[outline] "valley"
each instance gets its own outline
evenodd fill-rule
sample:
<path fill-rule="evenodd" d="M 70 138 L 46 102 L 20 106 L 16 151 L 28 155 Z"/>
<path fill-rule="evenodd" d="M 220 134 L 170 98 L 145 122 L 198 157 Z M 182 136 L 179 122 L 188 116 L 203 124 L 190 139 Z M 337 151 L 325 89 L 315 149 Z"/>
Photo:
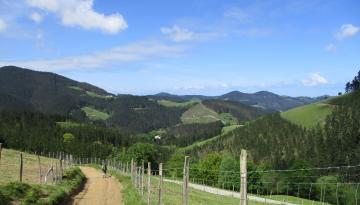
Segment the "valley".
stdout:
<path fill-rule="evenodd" d="M 235 192 L 239 191 L 240 177 L 239 167 L 241 150 L 245 148 L 248 152 L 248 192 L 262 198 L 271 197 L 291 196 L 296 201 L 312 200 L 330 203 L 334 203 L 334 198 L 339 200 L 338 191 L 334 192 L 334 183 L 343 184 L 341 199 L 345 203 L 353 203 L 358 190 L 352 184 L 358 182 L 357 168 L 316 170 L 325 167 L 338 167 L 356 165 L 360 157 L 358 150 L 359 112 L 360 95 L 356 89 L 340 96 L 315 98 L 282 96 L 263 91 L 247 94 L 236 91 L 221 96 L 177 95 L 162 93 L 148 96 L 116 95 L 86 83 L 82 83 L 51 73 L 38 72 L 16 67 L 2 67 L 0 71 L 0 142 L 5 150 L 3 154 L 8 155 L 9 149 L 44 154 L 63 152 L 70 154 L 77 158 L 96 159 L 121 163 L 150 163 L 156 181 L 160 164 L 165 163 L 164 172 L 169 179 L 177 179 L 183 177 L 182 168 L 185 156 L 191 156 L 189 179 L 199 180 L 193 184 Z M 198 197 L 190 196 L 190 200 L 197 204 L 199 200 L 219 200 L 214 196 L 199 192 Z M 0 179 L 4 185 L 15 180 L 8 176 L 18 169 L 15 165 L 12 171 L 2 172 Z M 171 203 L 169 192 L 175 192 L 173 185 L 165 185 L 166 194 L 164 199 Z M 1 169 L 10 169 L 9 157 L 2 161 Z M 323 185 L 331 187 L 327 192 L 329 198 L 323 199 Z M 229 205 L 237 199 L 229 198 Z M 31 178 L 26 183 L 35 183 Z M 51 159 L 44 159 L 46 163 L 50 163 Z M 286 170 L 297 170 L 293 174 Z M 26 79 L 27 84 L 19 83 Z M 267 170 L 276 170 L 273 174 Z M 192 190 L 192 194 L 200 191 Z M 154 192 L 151 197 L 157 197 Z"/>

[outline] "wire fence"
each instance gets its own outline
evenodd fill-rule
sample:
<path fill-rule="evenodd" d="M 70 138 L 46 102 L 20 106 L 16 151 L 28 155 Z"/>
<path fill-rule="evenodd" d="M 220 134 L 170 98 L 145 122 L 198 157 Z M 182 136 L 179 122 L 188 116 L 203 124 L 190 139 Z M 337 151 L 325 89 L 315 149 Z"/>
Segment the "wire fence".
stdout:
<path fill-rule="evenodd" d="M 0 149 L 1 154 L 0 161 L 0 185 L 4 185 L 16 181 L 32 184 L 52 184 L 54 185 L 61 182 L 65 171 L 73 166 L 72 156 L 61 152 L 57 153 L 50 153 L 46 154 L 42 153 L 33 153 L 23 152 L 5 149 Z"/>
<path fill-rule="evenodd" d="M 349 204 L 360 205 L 359 181 L 360 165 L 280 170 L 265 170 L 239 171 L 233 171 L 213 170 L 190 167 L 189 157 L 185 158 L 183 167 L 165 167 L 161 164 L 153 170 L 150 163 L 137 162 L 133 161 L 125 163 L 114 160 L 105 160 L 98 158 L 76 158 L 63 153 L 46 153 L 32 154 L 3 149 L 0 158 L 0 185 L 12 181 L 20 181 L 29 183 L 48 184 L 55 184 L 60 182 L 64 171 L 74 165 L 84 165 L 95 164 L 102 165 L 106 163 L 110 169 L 131 178 L 133 186 L 145 202 L 152 205 L 159 204 L 183 205 L 192 204 L 252 204 L 256 205 L 267 204 L 284 204 L 288 205 L 299 204 L 306 205 L 341 204 Z M 178 173 L 177 176 L 171 173 Z M 240 163 L 244 166 L 244 162 Z"/>

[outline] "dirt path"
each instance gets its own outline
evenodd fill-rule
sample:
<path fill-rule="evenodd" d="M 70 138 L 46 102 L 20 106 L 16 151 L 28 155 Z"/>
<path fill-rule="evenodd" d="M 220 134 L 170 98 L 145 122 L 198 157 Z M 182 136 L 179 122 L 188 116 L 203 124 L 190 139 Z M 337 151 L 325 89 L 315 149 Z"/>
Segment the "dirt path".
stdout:
<path fill-rule="evenodd" d="M 78 195 L 74 196 L 72 200 L 69 204 L 76 205 L 121 205 L 123 204 L 121 195 L 122 187 L 120 183 L 115 179 L 113 177 L 103 178 L 100 172 L 93 168 L 85 167 L 81 167 L 82 172 L 84 173 L 87 178 L 87 181 L 85 185 L 83 190 Z"/>

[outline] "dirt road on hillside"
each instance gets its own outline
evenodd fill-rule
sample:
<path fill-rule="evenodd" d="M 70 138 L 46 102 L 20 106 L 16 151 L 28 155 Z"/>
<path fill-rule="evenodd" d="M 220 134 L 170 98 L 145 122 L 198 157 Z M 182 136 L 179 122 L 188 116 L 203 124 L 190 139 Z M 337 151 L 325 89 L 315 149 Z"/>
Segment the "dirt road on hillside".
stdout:
<path fill-rule="evenodd" d="M 85 167 L 81 167 L 82 172 L 84 173 L 87 178 L 87 181 L 85 185 L 83 190 L 77 195 L 73 197 L 69 205 L 122 205 L 123 203 L 121 194 L 122 188 L 121 184 L 114 178 L 112 177 L 103 178 L 101 173 L 97 170 L 93 168 Z"/>

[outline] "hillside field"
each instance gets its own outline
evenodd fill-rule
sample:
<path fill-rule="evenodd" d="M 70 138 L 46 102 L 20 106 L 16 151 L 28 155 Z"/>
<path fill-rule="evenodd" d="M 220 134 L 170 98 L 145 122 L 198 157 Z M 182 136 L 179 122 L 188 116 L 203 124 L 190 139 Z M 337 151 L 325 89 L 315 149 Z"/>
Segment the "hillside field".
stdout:
<path fill-rule="evenodd" d="M 157 103 L 164 106 L 169 107 L 185 107 L 189 108 L 199 103 L 199 101 L 193 100 L 188 101 L 184 102 L 178 102 L 167 100 L 158 100 Z"/>
<path fill-rule="evenodd" d="M 322 126 L 327 116 L 330 115 L 333 109 L 333 105 L 329 104 L 325 101 L 321 102 L 307 105 L 295 108 L 285 112 L 282 112 L 281 115 L 283 118 L 289 120 L 289 121 L 307 128 L 311 128 L 315 127 L 319 122 Z"/>
<path fill-rule="evenodd" d="M 107 120 L 110 116 L 110 115 L 106 113 L 91 107 L 83 107 L 82 109 L 86 114 L 87 117 L 92 120 Z"/>
<path fill-rule="evenodd" d="M 10 182 L 17 181 L 19 180 L 20 158 L 20 154 L 21 152 L 13 150 L 7 149 L 2 149 L 1 159 L 0 164 L 0 185 L 4 185 Z M 39 175 L 38 156 L 26 153 L 23 153 L 23 182 L 31 184 L 39 184 Z M 42 173 L 45 173 L 51 166 L 51 164 L 55 164 L 55 159 L 44 157 L 40 157 L 42 169 Z"/>
<path fill-rule="evenodd" d="M 237 119 L 230 114 L 229 113 L 225 113 L 219 114 L 212 110 L 206 107 L 201 103 L 199 103 L 188 110 L 182 114 L 181 119 L 183 123 L 208 123 L 218 121 L 220 120 L 224 123 L 235 124 L 237 123 Z"/>

